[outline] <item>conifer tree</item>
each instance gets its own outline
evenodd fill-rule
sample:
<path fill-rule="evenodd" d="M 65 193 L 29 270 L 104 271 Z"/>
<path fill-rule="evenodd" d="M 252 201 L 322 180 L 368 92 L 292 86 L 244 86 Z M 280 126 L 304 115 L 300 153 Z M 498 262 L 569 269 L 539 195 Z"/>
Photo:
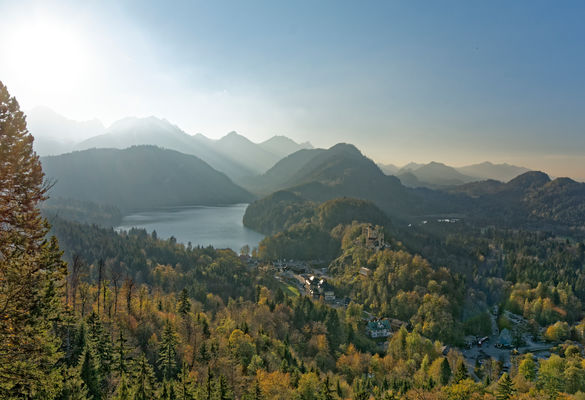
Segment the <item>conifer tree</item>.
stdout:
<path fill-rule="evenodd" d="M 125 374 L 122 374 L 119 381 L 114 398 L 114 400 L 132 400 L 132 396 L 129 385 L 128 384 L 127 378 Z"/>
<path fill-rule="evenodd" d="M 211 397 L 213 393 L 212 388 L 212 384 L 213 378 L 211 369 L 209 365 L 208 365 L 206 382 L 205 387 L 206 400 L 211 400 Z"/>
<path fill-rule="evenodd" d="M 231 393 L 228 386 L 227 380 L 224 375 L 220 375 L 217 384 L 217 399 L 220 400 L 228 400 L 232 399 Z"/>
<path fill-rule="evenodd" d="M 88 391 L 88 396 L 94 400 L 99 400 L 102 398 L 101 394 L 99 368 L 96 361 L 96 358 L 90 345 L 88 344 L 85 349 L 80 361 L 79 370 L 79 374 L 86 386 Z"/>
<path fill-rule="evenodd" d="M 460 359 L 457 364 L 454 375 L 453 376 L 455 382 L 458 383 L 465 379 L 469 376 L 467 368 L 465 362 L 461 359 Z"/>
<path fill-rule="evenodd" d="M 61 392 L 58 397 L 59 400 L 88 400 L 88 391 L 84 381 L 80 378 L 79 369 L 74 367 L 70 367 L 65 370 L 63 374 L 63 378 L 64 382 Z"/>
<path fill-rule="evenodd" d="M 508 373 L 504 373 L 500 379 L 499 378 L 498 385 L 496 391 L 496 400 L 507 400 L 511 398 L 515 391 L 513 382 Z"/>
<path fill-rule="evenodd" d="M 121 375 L 128 373 L 128 364 L 127 360 L 128 356 L 128 349 L 126 344 L 127 340 L 124 335 L 123 329 L 119 329 L 118 339 L 115 346 L 114 351 L 114 371 Z"/>
<path fill-rule="evenodd" d="M 174 331 L 169 321 L 167 319 L 161 336 L 161 340 L 159 350 L 159 366 L 163 372 L 163 376 L 167 379 L 174 377 L 176 366 L 176 347 L 178 342 L 176 333 Z"/>
<path fill-rule="evenodd" d="M 95 352 L 100 369 L 100 373 L 103 378 L 106 378 L 110 372 L 111 368 L 112 354 L 111 343 L 108 335 L 105 331 L 102 324 L 98 313 L 92 312 L 87 320 L 88 334 L 88 338 Z"/>
<path fill-rule="evenodd" d="M 188 314 L 191 309 L 191 304 L 188 296 L 188 292 L 186 288 L 184 288 L 181 292 L 179 300 L 179 306 L 178 310 L 180 314 L 184 316 Z"/>
<path fill-rule="evenodd" d="M 321 389 L 318 397 L 319 399 L 320 400 L 332 400 L 334 399 L 330 386 L 329 376 L 326 376 L 326 377 L 321 386 Z"/>
<path fill-rule="evenodd" d="M 180 371 L 177 384 L 177 400 L 193 400 L 192 389 L 192 383 L 189 376 L 189 372 L 187 364 L 184 362 Z"/>
<path fill-rule="evenodd" d="M 134 373 L 133 396 L 133 400 L 151 400 L 155 398 L 156 390 L 156 383 L 154 373 L 152 368 L 144 354 L 137 360 Z"/>
<path fill-rule="evenodd" d="M 448 360 L 445 358 L 443 358 L 440 365 L 439 378 L 441 385 L 447 385 L 451 377 L 451 369 Z"/>
<path fill-rule="evenodd" d="M 0 81 L 0 355 L 0 398 L 52 399 L 56 397 L 61 380 L 56 365 L 63 355 L 58 351 L 60 343 L 54 331 L 55 324 L 60 316 L 62 303 L 58 301 L 63 293 L 66 270 L 55 238 L 47 239 L 48 223 L 40 214 L 39 205 L 46 197 L 47 189 L 39 158 L 32 149 L 33 138 L 28 131 L 24 114 L 20 110 L 18 102 L 10 96 L 6 87 Z"/>
<path fill-rule="evenodd" d="M 259 382 L 257 381 L 259 380 L 255 380 L 253 390 L 253 400 L 262 400 L 263 398 Z"/>

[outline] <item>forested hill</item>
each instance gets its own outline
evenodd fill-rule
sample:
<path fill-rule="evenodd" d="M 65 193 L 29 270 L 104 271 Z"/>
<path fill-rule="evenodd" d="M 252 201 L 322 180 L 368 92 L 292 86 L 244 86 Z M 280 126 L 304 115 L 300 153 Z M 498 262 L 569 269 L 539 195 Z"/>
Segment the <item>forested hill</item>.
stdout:
<path fill-rule="evenodd" d="M 352 144 L 340 143 L 326 150 L 305 150 L 296 153 L 282 160 L 263 176 L 264 182 L 263 190 L 270 188 L 274 190 L 283 189 L 293 192 L 308 200 L 320 202 L 340 197 L 352 197 L 371 201 L 387 213 L 393 215 L 422 212 L 424 205 L 424 200 L 418 196 L 411 190 L 403 186 L 396 177 L 385 175 L 373 161 L 366 157 Z"/>
<path fill-rule="evenodd" d="M 525 221 L 536 223 L 544 223 L 581 228 L 585 219 L 585 184 L 577 182 L 568 178 L 559 178 L 552 180 L 544 172 L 526 172 L 507 183 L 502 183 L 491 180 L 463 185 L 451 190 L 451 193 L 464 194 L 473 199 L 475 209 L 472 211 L 478 216 L 485 218 L 500 219 L 506 218 L 510 222 L 515 223 Z"/>
<path fill-rule="evenodd" d="M 244 216 L 244 224 L 248 227 L 272 236 L 264 238 L 259 246 L 259 254 L 261 258 L 272 260 L 276 259 L 331 260 L 338 256 L 340 251 L 340 231 L 343 227 L 359 223 L 368 224 L 373 224 L 386 227 L 390 227 L 390 220 L 382 211 L 371 202 L 350 198 L 341 198 L 330 200 L 320 204 L 308 201 L 288 192 L 282 191 L 274 194 L 268 198 L 255 202 L 248 207 Z"/>
<path fill-rule="evenodd" d="M 279 191 L 263 199 L 255 201 L 246 210 L 244 217 L 244 225 L 259 232 L 269 235 L 285 230 L 305 219 L 313 221 L 325 229 L 329 230 L 339 224 L 350 224 L 354 221 L 366 222 L 389 226 L 390 222 L 388 217 L 377 207 L 372 202 L 350 198 L 341 198 L 330 200 L 319 205 L 287 191 Z"/>
<path fill-rule="evenodd" d="M 225 175 L 215 170 L 197 157 L 151 146 L 136 146 L 124 150 L 110 149 L 93 149 L 54 156 L 42 158 L 43 168 L 48 179 L 54 181 L 54 185 L 49 193 L 50 197 L 60 197 L 113 205 L 124 211 L 140 210 L 161 207 L 197 205 L 230 204 L 249 202 L 254 198 L 250 193 L 235 184 Z"/>

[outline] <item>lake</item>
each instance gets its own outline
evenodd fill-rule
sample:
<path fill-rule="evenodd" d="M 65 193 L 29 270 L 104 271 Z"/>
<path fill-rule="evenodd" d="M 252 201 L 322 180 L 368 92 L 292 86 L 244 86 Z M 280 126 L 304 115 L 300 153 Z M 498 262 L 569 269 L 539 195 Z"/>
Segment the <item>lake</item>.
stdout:
<path fill-rule="evenodd" d="M 133 227 L 146 229 L 149 233 L 156 229 L 158 237 L 166 239 L 174 236 L 178 242 L 186 244 L 190 241 L 193 246 L 212 246 L 218 248 L 230 248 L 237 252 L 247 243 L 251 248 L 256 247 L 265 236 L 243 226 L 242 220 L 247 204 L 236 204 L 238 205 L 218 206 L 211 207 L 203 206 L 168 208 L 145 212 L 141 212 L 129 215 L 123 218 L 122 223 L 116 230 L 128 230 Z"/>

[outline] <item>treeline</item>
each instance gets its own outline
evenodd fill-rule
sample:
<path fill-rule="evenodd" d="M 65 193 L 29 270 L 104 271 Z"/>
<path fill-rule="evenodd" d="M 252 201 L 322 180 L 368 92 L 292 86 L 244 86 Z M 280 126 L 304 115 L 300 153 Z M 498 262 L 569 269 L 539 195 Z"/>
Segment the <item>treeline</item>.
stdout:
<path fill-rule="evenodd" d="M 41 210 L 44 216 L 50 220 L 57 218 L 76 221 L 89 224 L 96 224 L 102 226 L 118 226 L 122 220 L 122 213 L 117 207 L 109 205 L 98 204 L 88 201 L 84 201 L 67 198 L 50 198 L 41 204 Z"/>
<path fill-rule="evenodd" d="M 243 297 L 249 299 L 253 297 L 254 276 L 233 251 L 215 249 L 211 247 L 194 247 L 178 243 L 174 237 L 164 240 L 158 239 L 155 232 L 149 233 L 142 229 L 132 229 L 127 232 L 117 232 L 110 228 L 102 228 L 95 225 L 81 224 L 60 219 L 53 219 L 51 233 L 58 237 L 65 254 L 65 259 L 69 261 L 69 269 L 73 280 L 69 286 L 79 285 L 83 279 L 95 282 L 106 277 L 117 285 L 129 280 L 136 285 L 146 283 L 159 285 L 166 290 L 177 291 L 187 287 L 196 299 L 203 301 L 210 292 L 220 296 L 225 302 L 229 298 Z"/>

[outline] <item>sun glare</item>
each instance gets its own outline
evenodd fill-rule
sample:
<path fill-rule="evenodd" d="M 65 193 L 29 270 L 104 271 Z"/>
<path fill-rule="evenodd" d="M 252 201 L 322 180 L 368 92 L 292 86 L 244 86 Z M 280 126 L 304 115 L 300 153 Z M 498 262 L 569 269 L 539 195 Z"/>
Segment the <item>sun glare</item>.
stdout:
<path fill-rule="evenodd" d="M 55 95 L 64 94 L 72 91 L 84 83 L 90 65 L 87 47 L 84 43 L 79 33 L 69 26 L 50 20 L 37 20 L 20 23 L 3 33 L 0 43 L 2 58 L 0 62 L 3 70 L 18 80 L 22 84 L 26 83 L 29 88 L 41 95 Z"/>

